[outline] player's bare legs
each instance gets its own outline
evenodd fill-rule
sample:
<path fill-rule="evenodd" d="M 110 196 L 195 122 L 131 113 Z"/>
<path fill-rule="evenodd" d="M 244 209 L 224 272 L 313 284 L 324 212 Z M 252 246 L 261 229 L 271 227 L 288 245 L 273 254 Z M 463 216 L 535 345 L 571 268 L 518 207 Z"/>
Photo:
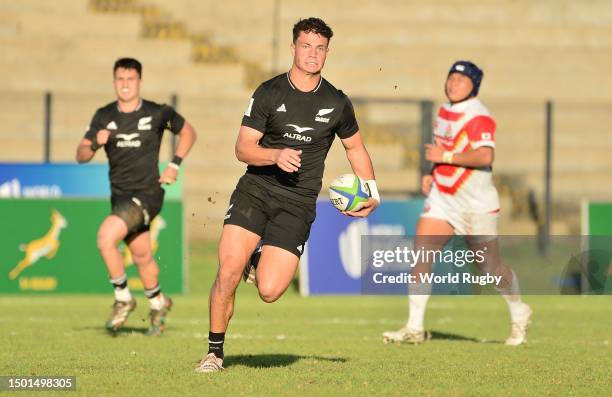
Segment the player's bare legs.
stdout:
<path fill-rule="evenodd" d="M 425 331 L 423 326 L 426 307 L 428 301 L 431 294 L 431 284 L 420 283 L 410 284 L 408 300 L 409 300 L 409 318 L 405 326 L 397 331 L 391 331 L 383 333 L 383 339 L 384 343 L 393 342 L 416 343 L 422 342 L 429 337 Z M 453 227 L 447 222 L 441 219 L 421 217 L 416 227 L 414 243 L 414 249 L 420 249 L 436 251 L 441 250 L 447 243 L 453 235 L 454 231 Z M 412 269 L 411 274 L 416 276 L 416 280 L 420 281 L 420 274 L 430 273 L 432 269 L 432 262 L 421 261 Z"/>
<path fill-rule="evenodd" d="M 226 329 L 233 314 L 234 307 L 235 293 L 242 276 L 243 270 L 261 238 L 259 235 L 237 225 L 227 224 L 223 228 L 219 246 L 219 268 L 209 296 L 209 352 L 196 366 L 195 371 L 203 373 L 223 371 L 223 347 Z"/>
<path fill-rule="evenodd" d="M 159 335 L 163 332 L 165 324 L 165 319 L 173 304 L 171 299 L 161 292 L 158 276 L 159 276 L 159 268 L 153 257 L 150 241 L 150 232 L 147 231 L 139 234 L 129 242 L 128 246 L 132 254 L 132 257 L 138 269 L 139 275 L 145 291 L 145 295 L 148 299 L 150 304 L 150 326 L 148 332 L 149 335 Z"/>
<path fill-rule="evenodd" d="M 440 251 L 445 246 L 453 235 L 454 231 L 453 227 L 445 220 L 425 217 L 421 217 L 416 227 L 415 248 L 423 247 L 426 250 Z M 431 293 L 431 284 L 423 284 L 419 283 L 414 285 L 413 292 L 409 292 L 409 318 L 406 326 L 409 330 L 422 332 L 426 306 Z M 419 280 L 418 273 L 430 273 L 432 269 L 432 263 L 428 262 L 421 262 L 416 265 L 411 274 L 417 274 L 417 280 Z"/>
<path fill-rule="evenodd" d="M 123 258 L 118 248 L 118 244 L 126 237 L 128 230 L 126 223 L 119 217 L 115 215 L 109 215 L 102 223 L 98 230 L 97 239 L 97 245 L 100 253 L 107 267 L 110 279 L 115 279 L 119 278 L 125 274 L 125 268 Z"/>
<path fill-rule="evenodd" d="M 470 237 L 467 237 L 470 248 L 473 252 L 479 251 L 483 253 L 484 261 L 480 262 L 475 261 L 474 263 L 481 273 L 488 273 L 497 276 L 502 276 L 501 282 L 498 287 L 501 289 L 508 289 L 512 284 L 513 273 L 512 270 L 502 263 L 498 240 L 497 238 L 484 242 L 474 241 L 470 241 Z"/>
<path fill-rule="evenodd" d="M 286 290 L 292 281 L 298 266 L 299 258 L 294 254 L 284 249 L 274 246 L 264 245 L 262 250 L 261 255 L 256 272 L 257 285 L 261 299 L 266 302 L 270 303 L 276 301 Z"/>
<path fill-rule="evenodd" d="M 495 239 L 485 242 L 470 242 L 470 249 L 473 251 L 480 251 L 485 253 L 484 256 L 485 260 L 481 263 L 475 263 L 481 273 L 488 273 L 495 276 L 502 276 L 501 283 L 496 289 L 502 295 L 508 306 L 511 317 L 511 336 L 506 340 L 506 344 L 514 346 L 522 344 L 526 342 L 527 329 L 530 323 L 532 311 L 530 307 L 521 301 L 519 283 L 515 273 L 508 267 L 502 263 L 498 240 L 496 237 Z"/>
<path fill-rule="evenodd" d="M 210 322 L 210 330 L 217 333 L 225 331 L 233 312 L 235 293 L 243 272 L 245 266 L 260 239 L 260 236 L 241 227 L 234 225 L 224 225 L 219 246 L 219 269 L 215 280 L 211 289 L 209 300 Z"/>
<path fill-rule="evenodd" d="M 119 217 L 115 215 L 110 215 L 104 220 L 99 228 L 97 238 L 97 245 L 101 255 L 107 267 L 111 283 L 113 283 L 115 299 L 112 312 L 105 326 L 110 330 L 116 331 L 124 324 L 128 317 L 130 312 L 134 310 L 136 306 L 136 302 L 133 298 L 127 286 L 127 280 L 123 258 L 118 248 L 118 244 L 126 237 L 128 230 L 126 223 Z"/>
<path fill-rule="evenodd" d="M 145 290 L 149 290 L 155 288 L 158 284 L 159 268 L 153 257 L 150 241 L 150 232 L 143 232 L 133 239 L 128 245 L 132 255 L 133 260 L 136 265 Z"/>

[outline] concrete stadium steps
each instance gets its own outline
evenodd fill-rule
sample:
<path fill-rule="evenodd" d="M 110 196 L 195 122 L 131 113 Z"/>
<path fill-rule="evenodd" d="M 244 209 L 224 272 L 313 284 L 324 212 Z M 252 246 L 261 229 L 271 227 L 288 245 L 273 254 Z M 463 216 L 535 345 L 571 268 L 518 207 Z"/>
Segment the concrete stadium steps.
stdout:
<path fill-rule="evenodd" d="M 190 238 L 210 238 L 215 239 L 219 237 L 231 193 L 234 189 L 239 178 L 244 174 L 246 166 L 236 160 L 220 165 L 210 162 L 205 166 L 198 164 L 196 151 L 194 147 L 194 153 L 185 161 L 184 188 L 185 216 L 189 226 Z"/>
<path fill-rule="evenodd" d="M 420 137 L 421 109 L 420 104 L 413 102 L 387 103 L 382 100 L 378 102 L 373 98 L 367 102 L 362 102 L 363 97 L 353 96 L 349 93 L 347 94 L 352 101 L 361 134 L 367 137 L 381 133 L 395 134 L 403 136 L 408 135 L 414 135 Z"/>
<path fill-rule="evenodd" d="M 575 149 L 563 148 L 558 148 L 553 151 L 552 158 L 553 158 L 552 173 L 563 180 L 566 174 L 574 172 L 582 173 L 585 179 L 591 178 L 593 173 L 612 169 L 612 160 L 609 155 L 605 150 L 594 152 L 581 154 L 577 154 Z M 499 172 L 507 174 L 528 175 L 532 175 L 543 174 L 545 167 L 545 155 L 543 151 L 535 151 L 531 153 L 522 154 L 517 151 L 512 152 L 508 151 L 504 152 L 497 148 L 494 166 L 494 172 Z M 607 189 L 607 187 L 601 186 L 602 191 Z"/>
<path fill-rule="evenodd" d="M 420 181 L 417 169 L 385 170 L 378 171 L 375 169 L 378 188 L 381 193 L 388 192 L 398 193 L 399 192 L 415 192 L 420 190 Z M 331 181 L 338 176 L 342 174 L 352 172 L 348 163 L 346 167 L 333 168 L 327 167 L 324 174 L 323 183 L 322 194 L 327 194 L 327 189 Z"/>
<path fill-rule="evenodd" d="M 44 159 L 44 146 L 42 138 L 21 137 L 16 134 L 3 133 L 2 143 L 0 145 L 0 162 L 42 162 Z M 73 149 L 77 149 L 75 145 Z"/>
<path fill-rule="evenodd" d="M 291 28 L 296 19 L 314 15 L 324 16 L 336 32 L 332 45 L 332 58 L 345 59 L 355 68 L 353 52 L 365 53 L 369 59 L 374 54 L 385 62 L 372 68 L 387 67 L 394 58 L 408 66 L 418 58 L 434 60 L 444 54 L 450 58 L 474 58 L 480 61 L 485 58 L 471 54 L 470 50 L 481 49 L 490 52 L 492 46 L 506 50 L 525 48 L 562 50 L 583 47 L 599 50 L 612 47 L 612 32 L 605 16 L 610 6 L 606 1 L 599 1 L 595 4 L 604 15 L 568 1 L 539 3 L 498 1 L 486 3 L 474 2 L 471 7 L 451 1 L 428 4 L 421 2 L 394 1 L 390 2 L 362 1 L 318 1 L 312 2 L 284 1 L 280 3 L 279 36 L 273 38 L 273 1 L 261 1 L 244 13 L 244 3 L 236 0 L 224 2 L 184 0 L 171 8 L 161 0 L 150 0 L 187 24 L 194 31 L 209 31 L 215 43 L 235 46 L 240 56 L 269 68 L 275 66 L 282 71 L 290 65 Z M 452 36 L 452 43 L 461 43 L 459 54 L 454 55 L 445 48 Z M 280 61 L 274 66 L 272 46 L 275 39 L 278 44 Z M 339 55 L 339 51 L 349 51 L 349 56 Z M 499 54 L 493 54 L 490 58 L 495 61 Z M 513 64 L 523 56 L 512 58 Z M 384 56 L 385 49 L 393 54 Z M 447 71 L 446 59 L 442 72 Z M 419 51 L 414 47 L 426 47 Z"/>
<path fill-rule="evenodd" d="M 59 39 L 50 37 L 40 38 L 24 38 L 13 37 L 9 38 L 0 38 L 0 46 L 5 50 L 1 57 L 4 61 L 12 63 L 38 63 L 46 64 L 53 63 L 87 65 L 100 65 L 106 67 L 107 71 L 106 76 L 111 76 L 113 61 L 121 57 L 128 56 L 140 59 L 144 66 L 143 77 L 147 77 L 148 68 L 152 65 L 160 65 L 168 67 L 174 67 L 178 60 L 189 60 L 191 55 L 191 43 L 184 41 L 159 40 L 135 38 L 131 39 L 127 38 L 120 40 L 105 38 L 66 38 Z"/>
<path fill-rule="evenodd" d="M 544 156 L 544 99 L 555 99 L 553 170 L 554 201 L 576 204 L 582 197 L 610 199 L 606 183 L 612 162 L 606 150 L 612 142 L 606 126 L 611 124 L 612 74 L 608 73 L 612 46 L 612 2 L 605 0 L 578 2 L 570 0 L 505 0 L 477 1 L 438 0 L 433 3 L 411 0 L 341 0 L 281 1 L 278 37 L 274 37 L 273 0 L 265 0 L 247 4 L 241 0 L 179 0 L 169 3 L 163 0 L 141 0 L 139 5 L 156 5 L 173 16 L 173 21 L 185 23 L 191 33 L 207 33 L 214 44 L 230 46 L 244 59 L 267 69 L 287 70 L 290 65 L 291 26 L 301 17 L 322 16 L 335 30 L 324 76 L 351 97 L 428 98 L 443 101 L 443 82 L 452 60 L 470 58 L 482 66 L 486 75 L 480 95 L 498 121 L 495 173 L 523 181 L 509 189 L 529 187 L 542 195 Z M 185 211 L 190 237 L 218 238 L 230 193 L 246 168 L 234 157 L 234 145 L 242 115 L 253 90 L 244 88 L 248 69 L 240 65 L 192 65 L 190 42 L 141 39 L 142 17 L 135 14 L 91 13 L 88 0 L 24 1 L 0 1 L 0 102 L 3 125 L 0 161 L 42 161 L 43 91 L 54 90 L 52 161 L 73 161 L 74 150 L 96 108 L 113 100 L 111 69 L 114 58 L 127 55 L 139 58 L 144 64 L 143 97 L 167 104 L 171 92 L 179 95 L 178 109 L 199 131 L 199 140 L 185 164 Z M 381 191 L 419 190 L 417 170 L 402 163 L 405 153 L 417 150 L 408 143 L 383 145 L 373 137 L 367 142 Z M 412 135 L 421 118 L 415 107 L 369 106 L 355 108 L 364 132 L 394 130 L 402 124 Z M 335 176 L 351 171 L 341 144 L 336 141 L 328 156 L 323 190 Z M 533 223 L 502 216 L 500 231 L 535 233 Z M 165 138 L 160 158 L 169 158 L 169 139 Z M 278 42 L 278 62 L 273 61 L 273 41 Z"/>
<path fill-rule="evenodd" d="M 3 91 L 0 95 L 0 109 L 2 109 L 2 114 L 1 118 L 2 122 L 2 142 L 5 139 L 16 139 L 25 138 L 29 139 L 42 140 L 44 128 L 44 95 L 38 92 L 32 93 L 16 93 L 8 91 Z"/>
<path fill-rule="evenodd" d="M 559 179 L 560 183 L 565 183 L 564 176 L 566 172 L 583 172 L 585 180 L 591 178 L 590 173 L 612 167 L 612 159 L 607 152 L 612 140 L 606 127 L 612 120 L 608 104 L 595 104 L 559 101 L 555 103 L 553 118 L 553 171 Z M 525 175 L 543 172 L 545 151 L 545 125 L 543 104 L 531 103 L 502 103 L 494 102 L 490 108 L 498 123 L 498 130 L 496 136 L 496 151 L 495 170 L 506 173 L 517 173 Z M 572 185 L 578 194 L 581 190 L 579 186 Z M 605 190 L 602 185 L 601 190 Z"/>
<path fill-rule="evenodd" d="M 206 140 L 206 136 L 200 135 L 198 142 L 193 148 L 185 163 L 198 172 L 208 174 L 208 168 L 216 164 L 222 165 L 221 174 L 226 170 L 231 169 L 237 161 L 234 154 L 234 142 L 212 144 Z M 42 130 L 35 136 L 21 136 L 17 134 L 3 138 L 0 148 L 0 162 L 9 161 L 43 161 L 44 143 Z M 52 133 L 51 154 L 51 160 L 58 162 L 75 161 L 75 151 L 84 134 L 84 130 L 76 132 L 71 136 L 66 135 L 60 136 Z M 171 151 L 171 133 L 165 132 L 160 150 L 160 161 L 168 161 L 172 158 Z M 105 157 L 103 153 L 98 157 L 98 161 L 105 161 Z"/>
<path fill-rule="evenodd" d="M 153 4 L 170 13 L 175 19 L 183 22 L 187 25 L 191 32 L 208 34 L 215 44 L 236 46 L 241 55 L 249 54 L 246 58 L 258 62 L 267 68 L 271 66 L 268 61 L 271 55 L 271 46 L 273 35 L 273 6 L 274 0 L 260 0 L 252 4 L 247 4 L 242 1 L 232 0 L 228 2 L 189 0 L 182 0 L 169 6 L 168 2 L 163 0 L 147 0 L 147 4 Z M 256 48 L 258 52 L 263 49 L 265 53 L 250 52 L 249 47 Z M 283 48 L 289 46 L 288 42 Z"/>
<path fill-rule="evenodd" d="M 581 198 L 588 198 L 592 200 L 610 200 L 609 186 L 610 173 L 609 169 L 603 169 L 598 171 L 590 171 L 587 176 L 582 171 L 569 170 L 562 173 L 553 173 L 552 180 L 552 191 L 554 202 L 573 203 L 579 203 Z M 535 190 L 539 194 L 543 194 L 544 186 L 544 178 L 536 173 L 530 173 L 524 176 L 526 184 Z"/>
<path fill-rule="evenodd" d="M 186 98 L 179 96 L 178 101 L 178 111 L 197 131 L 201 140 L 201 144 L 207 145 L 216 144 L 234 144 L 242 118 L 244 99 L 227 99 L 202 98 L 192 103 Z M 87 100 L 82 105 L 78 103 L 80 96 L 58 95 L 54 105 L 54 130 L 56 134 L 73 136 L 75 132 L 82 133 L 93 115 L 97 108 L 112 101 L 113 99 L 98 101 Z M 170 104 L 170 99 L 161 95 L 147 96 L 145 93 L 144 97 L 159 103 Z M 239 108 L 223 107 L 222 102 L 230 104 L 240 104 Z"/>
<path fill-rule="evenodd" d="M 407 45 L 420 43 L 434 47 L 430 51 L 448 42 L 450 37 L 464 47 L 499 45 L 503 47 L 549 47 L 560 48 L 586 45 L 594 48 L 611 47 L 612 41 L 606 19 L 594 11 L 589 14 L 582 6 L 568 1 L 533 4 L 529 1 L 477 3 L 471 8 L 455 2 L 428 4 L 414 2 L 334 1 L 304 2 L 286 1 L 281 3 L 281 16 L 278 40 L 282 56 L 290 42 L 290 29 L 298 18 L 313 15 L 324 15 L 336 32 L 335 40 L 341 48 L 355 42 L 358 47 L 369 49 L 371 43 L 386 45 Z M 261 2 L 248 13 L 243 12 L 244 4 L 238 1 L 223 2 L 223 7 L 212 2 L 196 2 L 188 0 L 180 3 L 185 7 L 174 7 L 170 11 L 195 29 L 209 25 L 207 21 L 214 21 L 215 28 L 213 32 L 215 39 L 237 43 L 239 51 L 252 60 L 261 60 L 262 53 L 271 54 L 272 32 L 272 2 Z M 596 4 L 605 13 L 609 6 L 604 0 Z M 258 35 L 253 35 L 253 30 L 245 27 L 257 27 Z M 254 44 L 256 49 L 249 51 Z M 162 6 L 162 0 L 156 0 Z"/>
<path fill-rule="evenodd" d="M 220 119 L 235 122 L 236 128 L 235 132 L 237 132 L 250 99 L 252 92 L 246 89 L 242 89 L 228 93 L 223 90 L 223 94 L 215 95 L 215 92 L 209 92 L 207 96 L 195 96 L 192 94 L 180 96 L 178 105 L 179 111 L 189 117 L 201 117 L 203 121 L 210 119 Z"/>
<path fill-rule="evenodd" d="M 184 205 L 185 223 L 189 239 L 195 240 L 202 239 L 208 239 L 215 240 L 219 238 L 221 233 L 224 217 L 226 213 L 230 195 L 228 194 L 216 194 L 206 195 L 187 191 L 183 194 L 184 200 Z"/>
<path fill-rule="evenodd" d="M 112 89 L 112 67 L 115 60 L 115 56 L 107 57 L 104 65 L 86 65 L 71 63 L 61 63 L 39 64 L 16 62 L 4 62 L 0 64 L 0 76 L 19 76 L 19 78 L 0 78 L 0 91 L 42 91 L 47 90 L 80 93 L 106 93 Z M 145 62 L 143 73 L 143 96 L 146 91 L 155 92 L 175 92 L 179 94 L 186 94 L 197 95 L 202 92 L 211 95 L 222 92 L 224 96 L 243 94 L 244 69 L 239 65 L 198 65 L 180 64 L 172 66 L 158 65 L 153 64 L 148 66 Z"/>
<path fill-rule="evenodd" d="M 417 97 L 433 98 L 438 97 L 442 92 L 444 80 L 452 62 L 457 59 L 472 59 L 483 67 L 485 74 L 482 90 L 483 95 L 489 98 L 499 99 L 522 98 L 530 100 L 536 99 L 591 100 L 610 100 L 610 93 L 600 87 L 612 86 L 612 76 L 603 72 L 609 62 L 604 52 L 595 50 L 563 50 L 565 62 L 559 62 L 560 50 L 507 51 L 499 49 L 480 49 L 476 51 L 457 49 L 445 50 L 433 55 L 430 50 L 424 53 L 406 48 L 406 54 L 414 54 L 414 60 L 398 56 L 386 58 L 379 56 L 361 56 L 348 52 L 341 56 L 330 53 L 324 74 L 335 86 L 344 90 L 353 95 Z M 541 61 L 546 67 L 536 67 Z M 289 65 L 290 61 L 285 60 L 280 63 Z M 377 50 L 372 48 L 371 54 L 376 54 Z M 568 76 L 580 76 L 580 78 L 568 78 Z M 588 65 L 583 61 L 589 59 Z"/>
<path fill-rule="evenodd" d="M 433 24 L 413 24 L 403 21 L 396 23 L 388 23 L 370 18 L 359 22 L 359 29 L 355 29 L 356 19 L 330 22 L 334 32 L 330 49 L 344 48 L 365 51 L 375 46 L 380 48 L 430 46 L 430 51 L 457 43 L 461 43 L 460 47 L 468 50 L 476 48 L 494 47 L 509 50 L 538 48 L 571 49 L 581 48 L 594 49 L 603 49 L 612 47 L 612 38 L 609 37 L 610 27 L 585 26 L 579 27 L 558 26 L 552 27 L 540 25 L 531 26 L 511 25 L 507 26 L 480 24 L 471 25 Z M 291 28 L 297 19 L 285 19 L 280 23 L 284 29 L 280 34 L 280 43 L 292 43 Z"/>
<path fill-rule="evenodd" d="M 328 15 L 330 20 L 352 19 L 371 20 L 374 15 L 382 21 L 389 23 L 395 22 L 448 25 L 448 24 L 469 25 L 480 24 L 526 26 L 535 24 L 554 27 L 559 25 L 578 26 L 588 25 L 605 26 L 612 11 L 612 6 L 607 0 L 596 0 L 588 3 L 592 6 L 584 8 L 584 4 L 569 0 L 553 0 L 534 2 L 527 0 L 496 0 L 485 2 L 474 0 L 458 2 L 453 0 L 438 0 L 429 4 L 418 1 L 392 0 L 382 2 L 363 0 L 339 0 L 332 2 L 321 0 L 312 0 L 308 2 L 301 2 L 297 0 L 287 0 L 282 2 L 281 15 L 291 20 L 301 17 Z"/>
<path fill-rule="evenodd" d="M 201 133 L 202 140 L 208 144 L 219 143 L 229 143 L 233 144 L 236 138 L 244 110 L 246 96 L 240 94 L 239 98 L 200 98 L 194 101 L 179 95 L 178 111 Z M 52 113 L 52 136 L 60 138 L 82 136 L 97 108 L 105 105 L 115 100 L 111 86 L 106 82 L 107 89 L 105 94 L 77 94 L 62 92 L 53 92 Z M 8 134 L 17 134 L 22 137 L 42 139 L 44 118 L 44 93 L 40 93 L 3 91 L 0 97 L 0 106 L 5 112 L 2 119 L 4 131 Z M 170 103 L 169 94 L 157 94 L 147 95 L 145 90 L 144 97 L 159 103 Z"/>
<path fill-rule="evenodd" d="M 404 170 L 403 160 L 405 148 L 400 145 L 385 145 L 367 144 L 367 149 L 376 171 L 388 171 Z M 336 139 L 329 152 L 326 161 L 326 169 L 340 170 L 345 169 L 345 173 L 351 173 L 350 164 L 346 156 L 346 152 L 339 139 Z"/>
<path fill-rule="evenodd" d="M 17 1 L 4 1 L 0 2 L 0 13 L 11 12 L 15 12 L 27 14 L 32 13 L 55 15 L 79 16 L 87 13 L 88 11 L 89 0 L 54 0 L 53 2 L 36 0 L 21 0 Z"/>
<path fill-rule="evenodd" d="M 64 14 L 49 13 L 7 12 L 1 11 L 0 16 L 0 21 L 3 26 L 0 32 L 0 37 L 47 38 L 51 37 L 68 39 L 76 37 L 85 38 L 112 38 L 120 40 L 126 38 L 139 38 L 141 30 L 140 16 L 136 15 L 120 14 L 109 15 L 84 13 L 76 16 L 68 17 Z"/>
<path fill-rule="evenodd" d="M 581 4 L 568 0 L 551 0 L 534 3 L 528 0 L 496 0 L 485 2 L 474 0 L 459 2 L 452 0 L 438 0 L 434 3 L 425 3 L 413 0 L 387 0 L 383 2 L 367 0 L 338 0 L 331 2 L 324 0 L 313 0 L 306 2 L 295 0 L 284 0 L 280 5 L 281 17 L 291 20 L 313 16 L 319 16 L 335 20 L 371 20 L 373 15 L 387 23 L 398 22 L 427 24 L 437 20 L 439 24 L 477 24 L 481 23 L 513 25 L 578 26 L 588 25 L 605 26 L 608 17 L 612 11 L 612 7 L 607 0 L 593 0 L 588 3 L 594 8 L 581 7 Z M 173 3 L 172 13 L 180 17 L 192 16 L 197 12 L 202 14 L 202 21 L 227 19 L 247 21 L 251 15 L 271 15 L 273 11 L 273 0 L 260 1 L 249 9 L 249 13 L 244 13 L 244 3 L 239 0 L 227 0 L 222 3 L 212 0 L 180 0 Z M 153 4 L 167 8 L 167 3 L 162 0 L 147 0 L 147 4 Z"/>

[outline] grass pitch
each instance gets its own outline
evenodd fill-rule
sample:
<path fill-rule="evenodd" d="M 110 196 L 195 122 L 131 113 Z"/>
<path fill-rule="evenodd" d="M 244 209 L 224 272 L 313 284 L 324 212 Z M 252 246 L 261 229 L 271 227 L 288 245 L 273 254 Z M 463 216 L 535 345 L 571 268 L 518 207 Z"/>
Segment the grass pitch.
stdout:
<path fill-rule="evenodd" d="M 322 395 L 422 395 L 426 396 L 473 395 L 607 395 L 612 389 L 612 302 L 609 296 L 532 296 L 523 298 L 535 309 L 528 345 L 513 348 L 502 345 L 509 332 L 509 317 L 504 300 L 496 296 L 462 297 L 431 297 L 425 325 L 433 331 L 433 340 L 421 345 L 382 345 L 380 335 L 384 331 L 400 327 L 407 318 L 406 297 L 320 297 L 302 298 L 292 289 L 278 302 L 270 304 L 261 303 L 252 285 L 240 285 L 236 309 L 226 340 L 226 372 L 218 374 L 195 374 L 192 369 L 207 349 L 207 295 L 216 267 L 215 246 L 208 243 L 192 251 L 190 271 L 190 294 L 174 297 L 175 307 L 169 316 L 166 334 L 159 338 L 146 337 L 148 305 L 144 297 L 138 296 L 139 305 L 117 337 L 110 336 L 102 327 L 112 305 L 112 295 L 0 296 L 0 375 L 72 375 L 77 377 L 77 394 L 82 395 Z"/>

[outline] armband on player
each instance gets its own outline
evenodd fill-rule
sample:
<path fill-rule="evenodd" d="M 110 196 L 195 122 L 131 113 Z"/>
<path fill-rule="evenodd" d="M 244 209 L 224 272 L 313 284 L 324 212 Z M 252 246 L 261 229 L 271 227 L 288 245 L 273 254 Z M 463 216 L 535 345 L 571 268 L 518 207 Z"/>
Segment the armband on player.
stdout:
<path fill-rule="evenodd" d="M 375 180 L 369 180 L 364 182 L 369 192 L 369 196 L 374 199 L 380 203 L 382 201 L 381 200 L 377 187 Z"/>
<path fill-rule="evenodd" d="M 172 160 L 168 165 L 168 166 L 177 170 L 179 170 L 182 162 L 183 158 L 175 154 Z"/>
<path fill-rule="evenodd" d="M 94 152 L 95 152 L 103 145 L 99 145 L 97 142 L 97 140 L 94 140 L 90 146 L 91 150 Z"/>
<path fill-rule="evenodd" d="M 444 151 L 442 155 L 442 162 L 448 164 L 452 164 L 453 162 L 453 157 L 454 153 L 450 151 Z"/>

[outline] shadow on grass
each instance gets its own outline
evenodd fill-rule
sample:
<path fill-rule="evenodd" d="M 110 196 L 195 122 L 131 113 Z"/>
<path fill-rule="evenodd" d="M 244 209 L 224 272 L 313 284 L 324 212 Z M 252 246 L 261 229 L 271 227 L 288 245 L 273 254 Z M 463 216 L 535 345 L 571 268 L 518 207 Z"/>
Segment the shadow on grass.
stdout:
<path fill-rule="evenodd" d="M 124 326 L 119 329 L 115 331 L 109 329 L 105 327 L 103 328 L 105 332 L 109 335 L 113 337 L 132 335 L 133 334 L 146 335 L 148 330 L 148 327 L 136 327 Z"/>
<path fill-rule="evenodd" d="M 438 340 L 461 341 L 479 343 L 484 343 L 499 344 L 504 342 L 499 341 L 495 341 L 491 340 L 492 341 L 478 339 L 474 337 L 470 337 L 462 335 L 431 330 L 431 340 Z"/>
<path fill-rule="evenodd" d="M 264 368 L 283 367 L 291 365 L 300 360 L 309 360 L 329 362 L 338 362 L 343 363 L 347 361 L 347 358 L 311 356 L 303 356 L 288 354 L 261 354 L 259 355 L 238 355 L 226 356 L 224 360 L 224 366 L 226 367 L 242 365 L 253 368 Z"/>
<path fill-rule="evenodd" d="M 91 326 L 89 327 L 85 327 L 73 328 L 74 331 L 96 331 L 101 334 L 105 334 L 112 337 L 124 336 L 137 335 L 146 335 L 149 327 L 135 327 L 125 326 L 116 331 L 111 330 L 104 326 Z"/>

